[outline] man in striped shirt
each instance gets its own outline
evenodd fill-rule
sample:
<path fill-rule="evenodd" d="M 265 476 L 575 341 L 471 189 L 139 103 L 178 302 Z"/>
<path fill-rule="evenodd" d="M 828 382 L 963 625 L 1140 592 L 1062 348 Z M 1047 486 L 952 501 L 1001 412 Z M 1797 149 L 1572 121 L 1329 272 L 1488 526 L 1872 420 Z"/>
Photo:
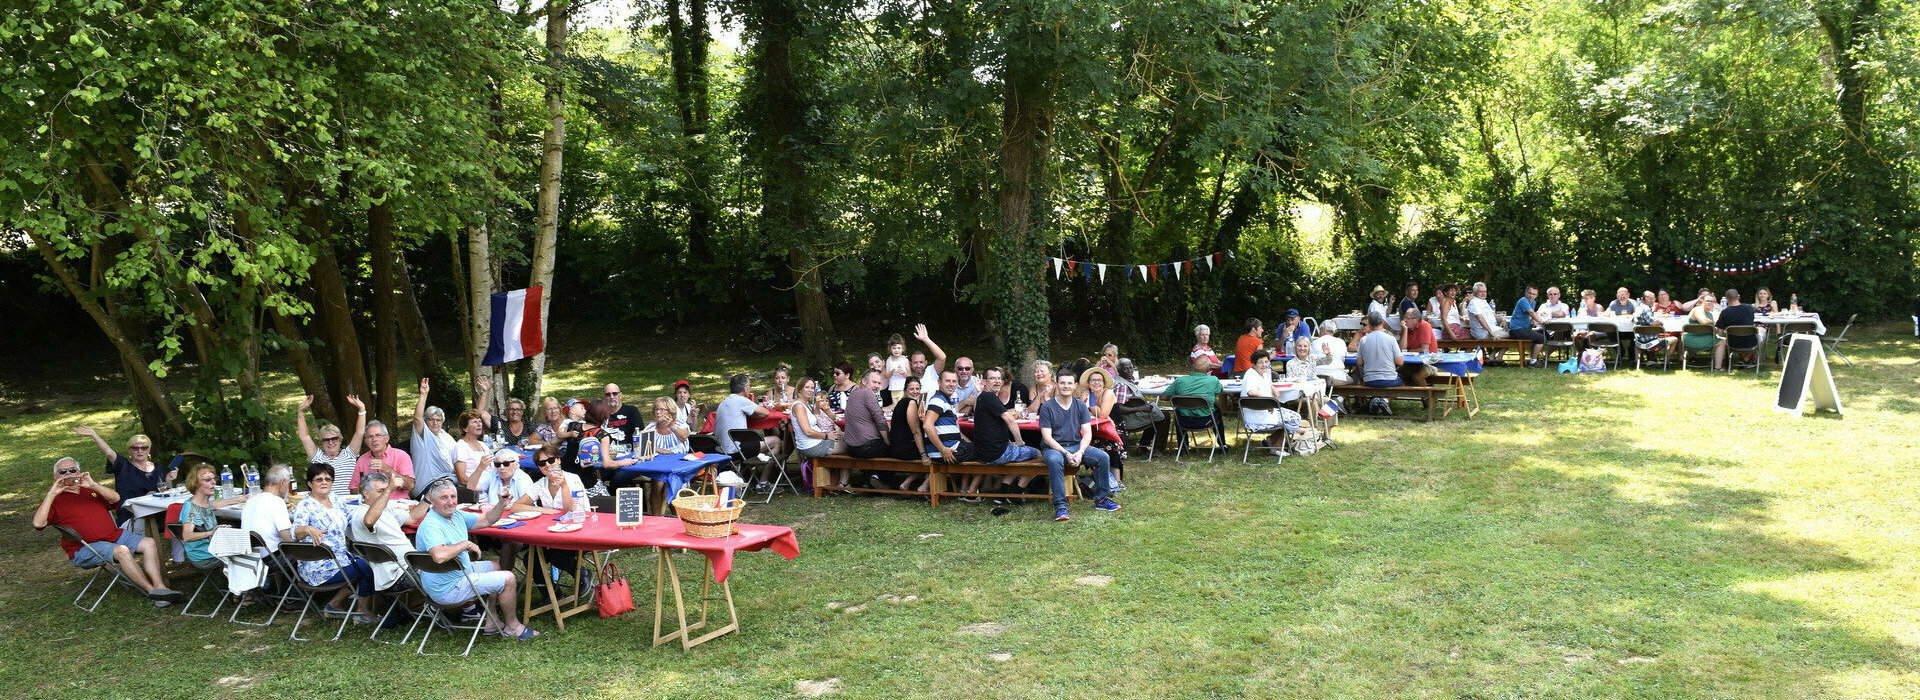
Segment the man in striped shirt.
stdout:
<path fill-rule="evenodd" d="M 927 399 L 923 419 L 924 434 L 934 443 L 925 450 L 928 457 L 938 457 L 950 465 L 973 459 L 973 445 L 961 432 L 958 425 L 958 412 L 953 394 L 958 385 L 956 373 L 952 370 L 942 370 L 939 375 L 939 390 Z"/>

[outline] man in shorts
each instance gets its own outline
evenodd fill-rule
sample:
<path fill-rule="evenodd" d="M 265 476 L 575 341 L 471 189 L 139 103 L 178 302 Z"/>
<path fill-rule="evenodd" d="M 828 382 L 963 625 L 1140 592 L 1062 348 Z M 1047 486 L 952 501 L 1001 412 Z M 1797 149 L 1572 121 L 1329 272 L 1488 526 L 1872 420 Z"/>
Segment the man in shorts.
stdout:
<path fill-rule="evenodd" d="M 122 529 L 114 524 L 110 511 L 121 500 L 116 491 L 94 481 L 89 472 L 82 472 L 76 459 L 64 457 L 54 463 L 54 479 L 31 520 L 35 530 L 43 530 L 50 525 L 64 526 L 78 535 L 82 541 L 76 542 L 63 538 L 60 543 L 74 565 L 85 568 L 113 562 L 127 579 L 145 592 L 157 607 L 165 607 L 184 598 L 181 594 L 164 586 L 157 546 L 151 539 Z M 136 552 L 142 557 L 138 565 L 132 557 Z"/>
<path fill-rule="evenodd" d="M 522 641 L 539 635 L 517 618 L 515 575 L 510 571 L 499 571 L 493 562 L 475 559 L 481 552 L 479 546 L 470 539 L 468 533 L 470 527 L 489 527 L 500 518 L 511 500 L 503 499 L 495 503 L 482 515 L 458 510 L 458 490 L 451 478 L 444 478 L 429 485 L 423 494 L 432 508 L 420 521 L 415 537 L 415 550 L 430 553 L 438 563 L 458 558 L 465 572 L 432 573 L 422 572 L 420 578 L 425 591 L 435 602 L 450 603 L 469 599 L 478 594 L 493 595 L 490 606 L 500 622 L 483 631 L 490 634 L 502 634 Z"/>

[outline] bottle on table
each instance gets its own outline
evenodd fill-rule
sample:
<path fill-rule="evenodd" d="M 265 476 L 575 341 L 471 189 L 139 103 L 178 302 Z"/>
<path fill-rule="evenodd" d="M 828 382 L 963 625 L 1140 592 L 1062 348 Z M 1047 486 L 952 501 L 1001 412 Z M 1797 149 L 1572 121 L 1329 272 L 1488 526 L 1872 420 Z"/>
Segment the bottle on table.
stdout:
<path fill-rule="evenodd" d="M 222 465 L 220 472 L 220 482 L 217 490 L 218 498 L 223 499 L 231 498 L 233 489 L 232 482 L 232 473 L 229 465 Z"/>
<path fill-rule="evenodd" d="M 245 474 L 247 488 L 246 493 L 252 494 L 258 492 L 260 487 L 259 480 L 259 472 L 251 464 L 243 465 L 243 470 Z"/>
<path fill-rule="evenodd" d="M 1797 293 L 1795 293 L 1790 296 L 1790 304 L 1789 309 L 1794 312 L 1799 312 L 1800 306 L 1798 302 Z"/>

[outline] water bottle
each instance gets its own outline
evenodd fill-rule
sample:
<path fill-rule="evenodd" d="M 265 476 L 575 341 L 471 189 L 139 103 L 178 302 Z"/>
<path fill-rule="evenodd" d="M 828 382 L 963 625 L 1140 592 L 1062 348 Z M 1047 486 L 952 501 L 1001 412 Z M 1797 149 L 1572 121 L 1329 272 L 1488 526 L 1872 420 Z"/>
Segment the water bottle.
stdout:
<path fill-rule="evenodd" d="M 259 489 L 259 472 L 251 465 L 247 465 L 243 464 L 243 470 L 247 483 L 247 493 L 257 493 Z"/>
<path fill-rule="evenodd" d="M 575 490 L 573 493 L 573 508 L 569 515 L 569 522 L 583 522 L 585 519 L 584 515 L 588 509 L 588 500 L 584 490 Z"/>
<path fill-rule="evenodd" d="M 1790 311 L 1799 312 L 1800 306 L 1798 302 L 1797 293 L 1795 293 L 1790 296 Z"/>
<path fill-rule="evenodd" d="M 233 491 L 231 470 L 229 465 L 223 465 L 220 474 L 220 482 L 217 490 L 218 498 L 225 499 L 233 497 L 232 490 Z"/>

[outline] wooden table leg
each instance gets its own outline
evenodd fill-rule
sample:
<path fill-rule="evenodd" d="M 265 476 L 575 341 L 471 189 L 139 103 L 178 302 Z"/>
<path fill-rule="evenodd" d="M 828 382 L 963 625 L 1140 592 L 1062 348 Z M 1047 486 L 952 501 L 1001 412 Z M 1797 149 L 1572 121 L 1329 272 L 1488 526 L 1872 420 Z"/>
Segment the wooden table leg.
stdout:
<path fill-rule="evenodd" d="M 654 647 L 678 639 L 683 647 L 683 651 L 739 629 L 737 611 L 731 595 L 730 584 L 722 581 L 719 585 L 722 595 L 718 599 L 712 596 L 713 578 L 710 560 L 703 569 L 703 582 L 700 601 L 700 616 L 698 621 L 688 624 L 687 612 L 677 570 L 668 548 L 660 546 L 656 572 L 657 578 L 654 635 Z M 725 600 L 730 620 L 727 625 L 709 631 L 698 637 L 691 636 L 693 631 L 708 626 L 708 601 Z M 659 632 L 665 617 L 664 604 L 665 587 L 670 583 L 673 589 L 677 629 L 663 636 Z"/>

